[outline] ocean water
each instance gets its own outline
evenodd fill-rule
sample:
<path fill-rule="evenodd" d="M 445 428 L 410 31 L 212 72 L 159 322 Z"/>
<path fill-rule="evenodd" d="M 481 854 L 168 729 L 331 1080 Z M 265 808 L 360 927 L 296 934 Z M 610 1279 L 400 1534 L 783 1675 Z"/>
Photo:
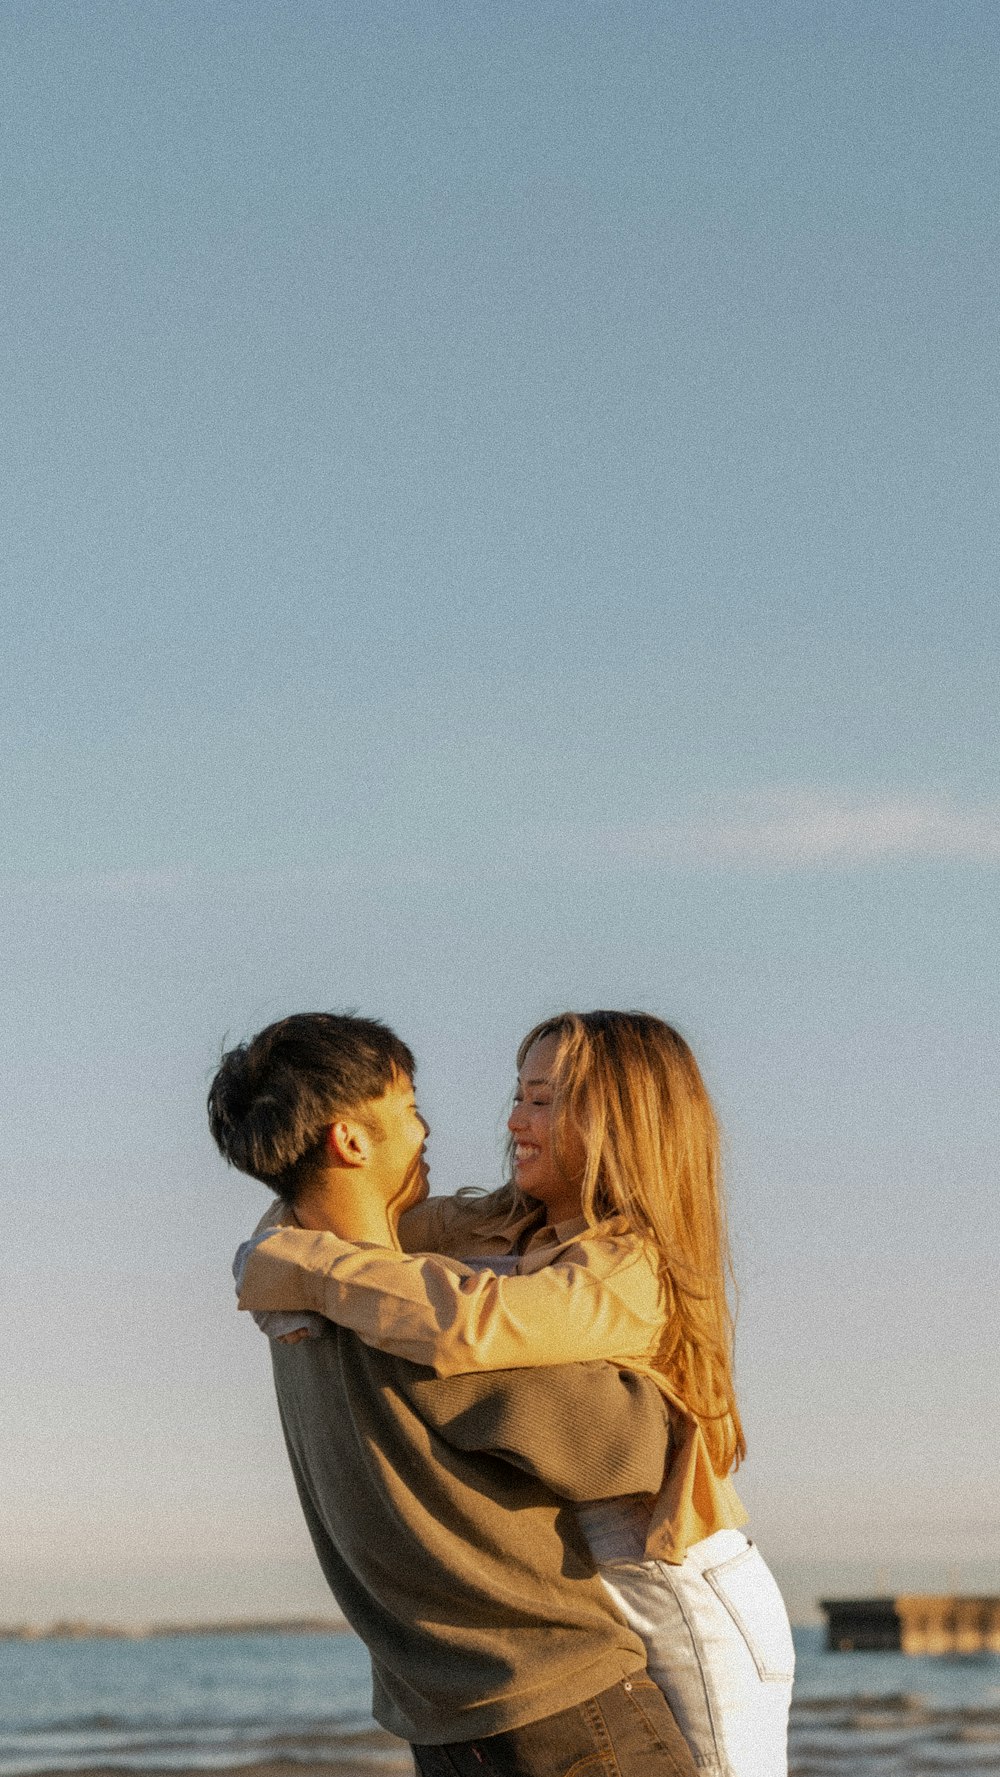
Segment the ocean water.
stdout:
<path fill-rule="evenodd" d="M 797 1665 L 790 1732 L 790 1771 L 794 1777 L 952 1777 L 979 1777 L 985 1773 L 1000 1773 L 1000 1657 L 995 1655 L 929 1656 L 826 1652 L 820 1629 L 795 1630 Z"/>
<path fill-rule="evenodd" d="M 283 1634 L 270 1632 L 167 1636 L 135 1641 L 111 1639 L 0 1642 L 0 1777 L 30 1777 L 34 1773 L 90 1771 L 192 1772 L 260 1767 L 327 1768 L 386 1777 L 412 1772 L 412 1761 L 401 1743 L 376 1726 L 370 1715 L 370 1669 L 364 1646 L 349 1633 Z"/>
<path fill-rule="evenodd" d="M 402 1777 L 411 1770 L 407 1750 L 370 1720 L 368 1660 L 362 1647 L 351 1634 L 260 1634 L 167 1637 L 148 1640 L 0 1642 L 0 1777 L 35 1777 L 42 1772 L 185 1772 L 270 1767 L 288 1777 L 304 1777 L 309 1768 L 352 1777 Z M 1000 1772 L 1000 1657 L 924 1657 L 825 1653 L 820 1630 L 796 1630 L 798 1668 L 790 1738 L 790 1777 L 973 1777 Z"/>

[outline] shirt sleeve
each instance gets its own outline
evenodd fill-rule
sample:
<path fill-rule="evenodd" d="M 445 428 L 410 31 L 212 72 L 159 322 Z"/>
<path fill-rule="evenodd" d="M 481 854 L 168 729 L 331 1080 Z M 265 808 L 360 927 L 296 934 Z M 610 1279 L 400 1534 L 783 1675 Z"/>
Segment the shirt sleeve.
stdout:
<path fill-rule="evenodd" d="M 441 1199 L 429 1197 L 404 1212 L 400 1218 L 397 1233 L 402 1249 L 406 1252 L 434 1252 L 440 1249 L 443 1231 L 442 1226 Z"/>
<path fill-rule="evenodd" d="M 438 1376 L 602 1360 L 648 1363 L 663 1331 L 663 1293 L 656 1266 L 644 1248 L 627 1238 L 583 1240 L 561 1251 L 554 1262 L 526 1275 L 502 1276 L 472 1269 L 447 1256 L 407 1254 L 383 1248 L 359 1248 L 326 1233 L 283 1227 L 251 1252 L 239 1304 L 249 1310 L 307 1308 L 353 1330 L 367 1344 L 432 1368 Z"/>

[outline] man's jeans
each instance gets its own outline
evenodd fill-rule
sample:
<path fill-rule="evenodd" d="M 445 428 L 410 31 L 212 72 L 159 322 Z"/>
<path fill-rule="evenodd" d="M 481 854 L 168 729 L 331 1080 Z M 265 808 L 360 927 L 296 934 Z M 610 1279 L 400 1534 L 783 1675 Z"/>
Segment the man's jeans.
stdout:
<path fill-rule="evenodd" d="M 412 1747 L 419 1777 L 568 1777 L 571 1772 L 577 1777 L 697 1777 L 695 1765 L 661 1690 L 642 1671 L 585 1702 L 517 1730 L 468 1742 Z"/>

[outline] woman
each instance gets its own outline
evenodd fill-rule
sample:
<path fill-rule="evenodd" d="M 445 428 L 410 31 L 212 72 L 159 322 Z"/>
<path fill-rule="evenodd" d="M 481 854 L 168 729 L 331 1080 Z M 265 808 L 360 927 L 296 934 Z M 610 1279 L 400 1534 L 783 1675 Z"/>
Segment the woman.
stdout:
<path fill-rule="evenodd" d="M 714 1112 L 693 1055 L 676 1030 L 645 1013 L 560 1014 L 529 1031 L 518 1053 L 519 1085 L 509 1121 L 512 1181 L 493 1196 L 431 1199 L 403 1215 L 399 1232 L 408 1252 L 355 1248 L 331 1235 L 267 1229 L 248 1260 L 242 1306 L 314 1310 L 355 1330 L 368 1342 L 447 1373 L 604 1358 L 654 1377 L 672 1407 L 671 1453 L 660 1494 L 579 1507 L 580 1523 L 599 1571 L 621 1612 L 646 1643 L 650 1675 L 662 1688 L 700 1766 L 714 1777 L 779 1777 L 787 1769 L 785 1748 L 793 1662 L 790 1631 L 779 1591 L 758 1552 L 738 1527 L 746 1518 L 728 1476 L 745 1451 L 732 1377 L 732 1323 L 726 1296 L 728 1257 Z"/>

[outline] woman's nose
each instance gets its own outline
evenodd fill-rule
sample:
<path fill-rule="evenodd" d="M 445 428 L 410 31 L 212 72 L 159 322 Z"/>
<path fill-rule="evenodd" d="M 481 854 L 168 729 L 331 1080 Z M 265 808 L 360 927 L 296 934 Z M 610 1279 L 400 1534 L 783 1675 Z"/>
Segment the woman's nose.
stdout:
<path fill-rule="evenodd" d="M 521 1127 L 521 1107 L 518 1105 L 514 1105 L 507 1120 L 507 1125 L 508 1129 L 512 1134 L 516 1134 L 518 1128 Z"/>

